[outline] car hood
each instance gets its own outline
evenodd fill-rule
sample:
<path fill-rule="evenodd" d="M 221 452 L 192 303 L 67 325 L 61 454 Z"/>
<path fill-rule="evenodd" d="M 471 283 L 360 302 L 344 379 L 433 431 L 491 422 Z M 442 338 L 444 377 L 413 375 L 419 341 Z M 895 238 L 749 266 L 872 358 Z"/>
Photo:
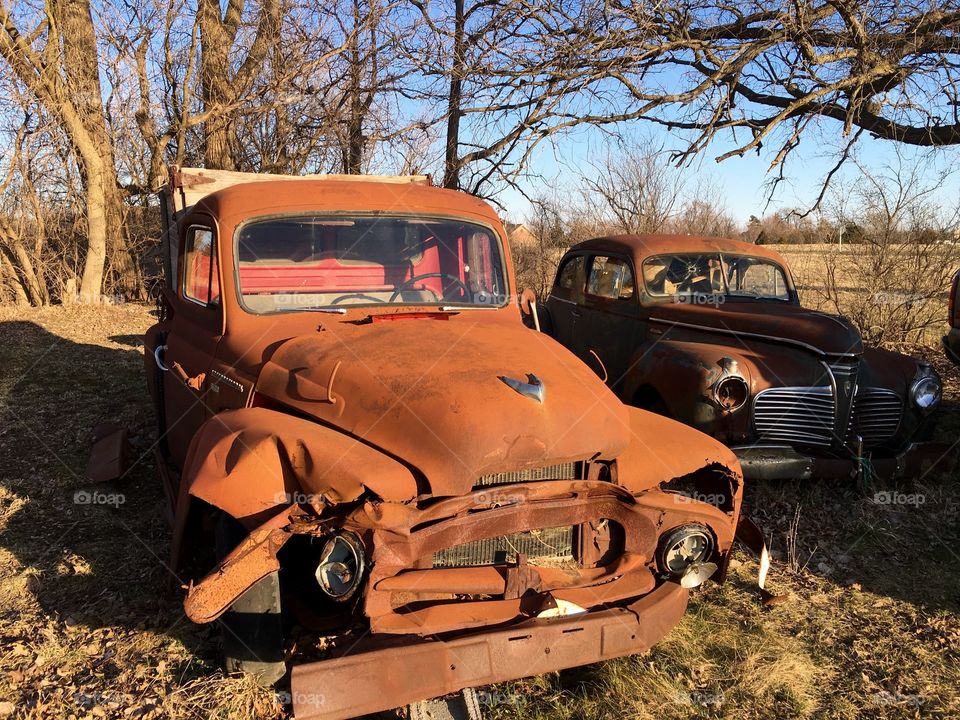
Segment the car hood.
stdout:
<path fill-rule="evenodd" d="M 409 318 L 399 317 L 324 323 L 323 330 L 281 342 L 262 367 L 256 393 L 353 436 L 408 465 L 420 474 L 420 493 L 446 496 L 467 493 L 479 476 L 595 457 L 614 458 L 629 445 L 630 426 L 626 408 L 591 371 L 552 338 L 495 317 L 488 310 L 449 316 Z M 530 373 L 540 379 L 546 392 L 542 403 L 512 389 L 499 378 L 503 376 L 526 382 Z"/>
<path fill-rule="evenodd" d="M 845 318 L 792 305 L 774 302 L 752 301 L 729 301 L 718 305 L 677 303 L 658 306 L 650 311 L 650 319 L 661 324 L 676 324 L 681 327 L 694 325 L 697 330 L 724 335 L 738 336 L 745 340 L 758 339 L 804 347 L 826 355 L 861 354 L 863 350 L 862 340 L 858 330 Z"/>

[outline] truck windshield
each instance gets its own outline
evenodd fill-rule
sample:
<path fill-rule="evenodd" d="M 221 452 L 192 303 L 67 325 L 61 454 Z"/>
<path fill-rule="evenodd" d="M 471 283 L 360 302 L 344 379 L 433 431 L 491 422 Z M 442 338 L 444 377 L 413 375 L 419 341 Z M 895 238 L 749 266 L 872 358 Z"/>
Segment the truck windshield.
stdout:
<path fill-rule="evenodd" d="M 654 296 L 673 296 L 683 298 L 695 295 L 705 295 L 769 299 L 787 301 L 791 299 L 785 273 L 779 264 L 767 259 L 749 256 L 723 253 L 687 253 L 681 254 L 652 256 L 643 261 L 644 283 L 648 293 Z"/>
<path fill-rule="evenodd" d="M 301 215 L 248 222 L 237 231 L 236 242 L 239 290 L 242 304 L 253 313 L 346 307 L 352 305 L 439 305 L 496 307 L 506 304 L 506 274 L 497 237 L 489 228 L 463 221 L 435 218 L 396 216 Z"/>

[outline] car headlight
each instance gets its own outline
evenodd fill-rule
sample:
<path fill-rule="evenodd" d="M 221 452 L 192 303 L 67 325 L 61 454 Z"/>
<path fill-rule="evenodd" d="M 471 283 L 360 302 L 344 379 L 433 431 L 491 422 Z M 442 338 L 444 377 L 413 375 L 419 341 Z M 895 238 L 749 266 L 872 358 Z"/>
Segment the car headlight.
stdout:
<path fill-rule="evenodd" d="M 923 375 L 914 381 L 911 387 L 910 393 L 913 404 L 922 411 L 929 411 L 936 407 L 940 402 L 942 391 L 942 386 L 939 378 L 935 375 Z"/>
<path fill-rule="evenodd" d="M 723 410 L 728 412 L 732 412 L 742 407 L 746 402 L 749 397 L 749 388 L 746 381 L 742 377 L 736 376 L 727 376 L 718 381 L 714 387 L 714 398 L 719 407 Z"/>
<path fill-rule="evenodd" d="M 346 601 L 354 595 L 361 584 L 365 568 L 365 558 L 363 544 L 353 532 L 341 531 L 328 539 L 323 548 L 315 574 L 316 579 L 321 589 L 331 598 L 338 601 Z"/>

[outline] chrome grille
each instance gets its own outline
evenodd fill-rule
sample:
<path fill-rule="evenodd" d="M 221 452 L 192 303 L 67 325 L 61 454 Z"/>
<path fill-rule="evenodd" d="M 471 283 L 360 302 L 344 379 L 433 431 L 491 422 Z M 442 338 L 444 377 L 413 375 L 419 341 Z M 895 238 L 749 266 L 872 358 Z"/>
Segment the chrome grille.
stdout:
<path fill-rule="evenodd" d="M 855 397 L 849 435 L 851 439 L 858 434 L 867 446 L 881 444 L 894 436 L 901 421 L 903 402 L 895 392 L 880 388 L 866 388 L 859 391 Z"/>
<path fill-rule="evenodd" d="M 838 387 L 842 387 L 844 382 L 848 380 L 855 380 L 858 373 L 858 365 L 856 361 L 853 362 L 830 362 L 829 366 L 834 377 L 837 383 Z"/>
<path fill-rule="evenodd" d="M 834 427 L 835 403 L 831 387 L 782 387 L 766 389 L 757 394 L 754 403 L 754 426 L 759 437 L 765 440 L 786 442 L 802 445 L 831 446 Z"/>
<path fill-rule="evenodd" d="M 433 567 L 457 567 L 487 565 L 514 560 L 519 553 L 525 554 L 531 564 L 548 565 L 556 565 L 574 561 L 574 525 L 565 527 L 533 530 L 474 541 L 440 551 L 433 555 Z"/>
<path fill-rule="evenodd" d="M 577 463 L 566 463 L 561 464 L 481 476 L 476 483 L 474 487 L 484 487 L 505 484 L 546 480 L 571 480 L 578 479 Z"/>

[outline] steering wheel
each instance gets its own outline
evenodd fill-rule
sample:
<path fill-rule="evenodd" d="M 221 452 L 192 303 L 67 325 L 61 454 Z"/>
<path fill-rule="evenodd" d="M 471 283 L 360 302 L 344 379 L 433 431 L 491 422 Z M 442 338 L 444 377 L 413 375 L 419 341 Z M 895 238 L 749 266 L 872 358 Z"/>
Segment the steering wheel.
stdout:
<path fill-rule="evenodd" d="M 383 300 L 361 293 L 348 293 L 338 297 L 331 302 L 331 305 L 336 305 L 343 301 L 350 299 L 359 299 L 368 300 L 377 303 L 381 303 Z"/>
<path fill-rule="evenodd" d="M 449 274 L 440 272 L 431 272 L 414 276 L 403 282 L 395 289 L 388 302 L 392 303 L 407 287 L 417 281 L 428 278 L 435 277 L 443 278 L 451 281 L 457 286 L 462 289 L 465 295 L 469 294 L 469 291 L 463 282 L 458 278 Z M 434 295 L 438 301 L 442 298 L 437 292 L 429 288 L 425 288 Z"/>

